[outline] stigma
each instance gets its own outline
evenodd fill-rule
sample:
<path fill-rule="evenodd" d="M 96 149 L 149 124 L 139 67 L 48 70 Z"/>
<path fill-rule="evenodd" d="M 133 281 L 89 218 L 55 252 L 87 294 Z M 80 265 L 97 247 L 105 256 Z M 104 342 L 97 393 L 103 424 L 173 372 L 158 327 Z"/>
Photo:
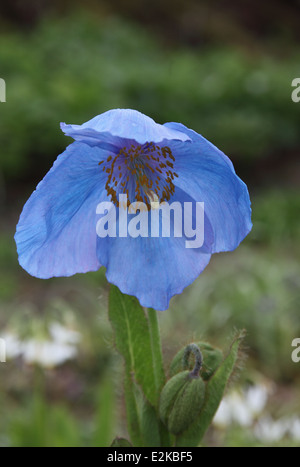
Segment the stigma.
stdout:
<path fill-rule="evenodd" d="M 128 206 L 134 202 L 145 203 L 149 211 L 154 206 L 165 201 L 169 201 L 175 190 L 175 186 L 173 181 L 178 175 L 174 170 L 174 166 L 175 158 L 168 146 L 162 146 L 152 143 L 147 143 L 143 145 L 133 145 L 121 148 L 117 155 L 109 155 L 106 160 L 99 163 L 107 177 L 105 188 L 113 203 L 119 208 L 119 203 L 118 198 L 120 194 L 126 194 Z"/>

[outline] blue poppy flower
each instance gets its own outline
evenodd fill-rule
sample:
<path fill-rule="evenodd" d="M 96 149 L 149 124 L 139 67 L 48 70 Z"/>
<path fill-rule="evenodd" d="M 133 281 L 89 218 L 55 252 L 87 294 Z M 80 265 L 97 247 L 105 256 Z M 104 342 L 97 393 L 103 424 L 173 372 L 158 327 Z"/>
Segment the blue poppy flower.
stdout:
<path fill-rule="evenodd" d="M 229 158 L 202 136 L 178 123 L 157 124 L 150 118 L 134 110 L 116 109 L 104 113 L 81 125 L 60 124 L 64 133 L 75 140 L 58 158 L 49 172 L 39 184 L 25 205 L 18 224 L 15 237 L 20 265 L 33 276 L 43 279 L 97 270 L 104 265 L 108 281 L 118 286 L 123 293 L 136 296 L 142 305 L 160 310 L 168 309 L 171 296 L 178 294 L 198 276 L 208 264 L 213 253 L 235 249 L 251 229 L 251 210 L 247 187 L 236 174 Z M 204 203 L 204 241 L 196 248 L 188 248 L 186 242 L 188 237 L 185 231 L 183 235 L 152 236 L 148 223 L 149 234 L 105 236 L 97 234 L 97 226 L 104 213 L 96 212 L 98 205 L 113 206 L 115 227 L 124 230 L 124 219 L 121 212 L 124 207 L 120 206 L 120 195 L 126 196 L 128 205 L 135 202 L 143 203 L 146 208 L 142 215 L 147 221 L 153 212 L 152 202 L 164 204 L 177 202 L 183 207 L 189 204 L 193 205 L 191 227 L 195 225 L 195 204 Z M 175 233 L 175 216 L 171 220 Z"/>

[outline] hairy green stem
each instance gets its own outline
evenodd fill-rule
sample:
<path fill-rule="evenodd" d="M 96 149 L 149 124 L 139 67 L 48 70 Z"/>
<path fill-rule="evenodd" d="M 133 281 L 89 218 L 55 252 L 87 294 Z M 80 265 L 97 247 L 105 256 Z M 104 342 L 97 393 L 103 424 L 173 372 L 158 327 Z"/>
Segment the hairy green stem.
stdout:
<path fill-rule="evenodd" d="M 162 353 L 161 344 L 160 334 L 158 322 L 157 313 L 155 310 L 150 308 L 148 311 L 148 318 L 150 334 L 152 353 L 154 368 L 155 383 L 157 394 L 158 396 L 165 382 L 165 375 L 163 365 Z"/>
<path fill-rule="evenodd" d="M 153 361 L 154 369 L 155 385 L 157 393 L 157 399 L 158 403 L 161 390 L 165 383 L 166 379 L 163 364 L 162 352 L 160 334 L 158 322 L 157 311 L 151 308 L 148 311 L 148 319 L 150 335 Z M 158 413 L 158 407 L 156 407 L 157 414 L 159 426 L 160 438 L 161 447 L 171 447 L 171 442 L 170 435 L 167 430 L 159 418 Z"/>

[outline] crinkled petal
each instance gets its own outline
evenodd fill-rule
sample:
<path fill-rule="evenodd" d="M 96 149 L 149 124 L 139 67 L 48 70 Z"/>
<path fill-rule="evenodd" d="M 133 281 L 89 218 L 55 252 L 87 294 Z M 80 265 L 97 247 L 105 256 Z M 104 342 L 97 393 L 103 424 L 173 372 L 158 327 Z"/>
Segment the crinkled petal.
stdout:
<path fill-rule="evenodd" d="M 142 144 L 149 142 L 159 143 L 164 140 L 170 140 L 189 141 L 190 137 L 186 133 L 169 128 L 166 126 L 158 124 L 151 118 L 135 110 L 127 109 L 113 109 L 97 116 L 82 125 L 68 125 L 62 122 L 61 129 L 66 135 L 70 136 L 76 140 L 85 142 L 91 145 L 109 145 L 121 147 L 126 145 L 126 141 L 130 140 Z"/>
<path fill-rule="evenodd" d="M 25 205 L 19 220 L 15 237 L 19 258 L 20 265 L 32 275 L 43 279 L 58 276 L 69 276 L 77 273 L 90 271 L 99 269 L 100 264 L 96 254 L 96 207 L 99 202 L 106 198 L 106 191 L 104 194 L 105 175 L 97 163 L 107 157 L 108 153 L 97 148 L 92 149 L 85 144 L 75 142 L 68 147 L 64 153 L 59 156 L 52 168 L 40 183 Z"/>
<path fill-rule="evenodd" d="M 205 203 L 205 211 L 214 232 L 214 242 L 211 253 L 234 250 L 252 229 L 251 214 L 251 205 L 247 187 L 236 174 L 229 158 L 203 137 L 185 127 L 181 124 L 173 123 L 167 123 L 167 127 L 184 131 L 192 138 L 192 144 L 186 144 L 173 141 L 170 146 L 175 159 L 174 170 L 178 175 L 174 183 L 194 199 Z"/>
<path fill-rule="evenodd" d="M 97 251 L 99 262 L 107 268 L 106 273 L 108 281 L 118 286 L 123 293 L 136 296 L 142 305 L 146 307 L 152 307 L 158 310 L 164 310 L 168 308 L 171 297 L 182 292 L 184 288 L 193 282 L 209 263 L 211 255 L 210 253 L 213 236 L 212 230 L 207 218 L 205 224 L 205 242 L 201 248 L 186 248 L 187 236 L 174 237 L 171 233 L 171 237 L 151 237 L 149 227 L 149 233 L 147 237 L 139 236 L 135 238 L 129 235 L 125 237 L 114 237 L 97 238 Z M 178 188 L 171 201 L 188 202 L 194 202 L 189 196 Z M 148 225 L 150 226 L 149 211 L 142 214 L 148 217 Z M 117 233 L 119 228 L 119 216 L 117 218 Z M 132 219 L 128 214 L 128 223 Z M 115 210 L 118 216 L 119 210 Z M 170 231 L 173 232 L 173 226 Z"/>

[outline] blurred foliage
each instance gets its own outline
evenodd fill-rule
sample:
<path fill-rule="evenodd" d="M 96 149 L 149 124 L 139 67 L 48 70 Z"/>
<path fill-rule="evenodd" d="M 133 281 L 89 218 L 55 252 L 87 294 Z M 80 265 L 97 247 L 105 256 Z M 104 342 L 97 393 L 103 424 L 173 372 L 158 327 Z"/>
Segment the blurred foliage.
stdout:
<path fill-rule="evenodd" d="M 278 253 L 275 261 L 272 253 L 249 250 L 244 247 L 240 247 L 240 252 L 229 259 L 222 255 L 213 259 L 208 271 L 204 274 L 185 292 L 178 299 L 174 305 L 175 311 L 173 316 L 163 316 L 164 320 L 176 320 L 179 334 L 176 339 L 182 339 L 182 335 L 189 335 L 196 328 L 200 329 L 201 337 L 211 335 L 218 343 L 227 336 L 234 327 L 244 327 L 248 333 L 246 341 L 256 368 L 261 370 L 270 377 L 284 381 L 290 381 L 299 376 L 299 370 L 291 359 L 291 343 L 294 337 L 300 334 L 300 322 L 298 305 L 300 298 L 300 272 L 299 263 Z"/>
<path fill-rule="evenodd" d="M 288 247 L 292 248 L 297 244 L 300 237 L 300 221 L 299 217 L 300 207 L 300 200 L 299 191 L 295 189 L 278 190 L 274 188 L 256 198 L 253 203 L 254 219 L 254 225 L 251 234 L 251 239 L 262 245 L 274 246 L 277 249 L 279 244 L 284 248 Z"/>
<path fill-rule="evenodd" d="M 189 50 L 185 48 L 161 48 L 161 44 L 140 26 L 112 17 L 99 20 L 85 13 L 79 13 L 67 18 L 46 20 L 30 33 L 13 32 L 0 35 L 2 46 L 0 52 L 1 76 L 7 81 L 7 103 L 1 106 L 1 122 L 0 129 L 1 151 L 0 168 L 6 176 L 14 179 L 40 177 L 69 142 L 59 129 L 59 121 L 79 124 L 102 112 L 114 107 L 135 108 L 151 116 L 159 122 L 180 121 L 204 135 L 241 164 L 246 157 L 251 165 L 256 158 L 294 148 L 300 144 L 298 125 L 300 108 L 291 101 L 291 81 L 298 73 L 299 53 L 279 60 L 270 56 L 253 56 L 231 48 L 210 48 Z"/>
<path fill-rule="evenodd" d="M 254 6 L 252 0 L 245 0 L 241 3 L 237 0 L 216 0 L 155 0 L 113 0 L 85 0 L 84 6 L 97 16 L 105 14 L 117 14 L 127 19 L 134 19 L 155 34 L 173 43 L 185 43 L 191 47 L 209 43 L 214 44 L 218 43 L 237 44 L 253 49 L 268 48 L 286 53 L 286 46 L 296 42 L 300 38 L 297 18 L 299 11 L 299 0 L 269 0 Z M 10 25 L 17 25 L 25 30 L 32 29 L 43 17 L 55 14 L 67 15 L 72 9 L 82 7 L 82 0 L 32 0 L 26 4 L 21 0 L 10 0 L 3 3 L 1 10 L 4 28 Z"/>
<path fill-rule="evenodd" d="M 102 385 L 97 387 L 102 397 L 98 399 L 98 405 L 95 405 L 95 410 L 89 421 L 85 421 L 84 417 L 76 417 L 70 408 L 66 404 L 56 403 L 49 411 L 49 403 L 39 384 L 35 386 L 35 393 L 24 400 L 24 405 L 14 412 L 13 416 L 6 414 L 4 424 L 6 428 L 7 432 L 6 438 L 0 436 L 0 446 L 31 447 L 64 447 L 95 446 L 102 447 L 109 446 L 113 439 L 113 432 L 115 424 L 115 419 L 114 415 L 115 409 L 114 389 L 110 381 L 106 380 Z"/>

